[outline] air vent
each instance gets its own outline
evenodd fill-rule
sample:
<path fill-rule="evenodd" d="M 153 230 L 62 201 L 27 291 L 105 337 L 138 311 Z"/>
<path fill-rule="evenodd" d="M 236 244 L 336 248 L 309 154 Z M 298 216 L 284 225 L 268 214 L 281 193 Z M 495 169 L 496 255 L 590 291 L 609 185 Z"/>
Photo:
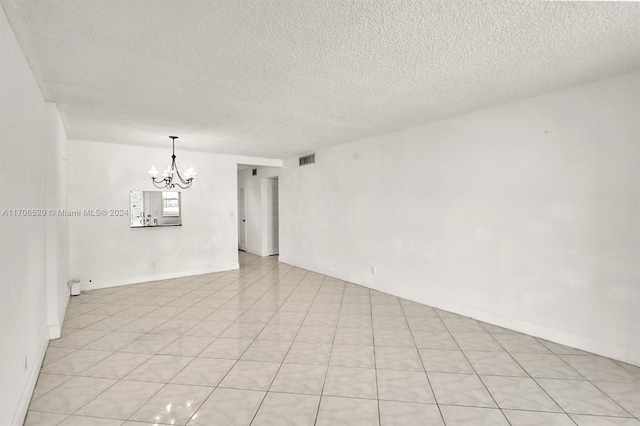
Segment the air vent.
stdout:
<path fill-rule="evenodd" d="M 299 157 L 299 166 L 303 166 L 316 163 L 315 162 L 315 154 L 310 154 L 305 156 Z"/>

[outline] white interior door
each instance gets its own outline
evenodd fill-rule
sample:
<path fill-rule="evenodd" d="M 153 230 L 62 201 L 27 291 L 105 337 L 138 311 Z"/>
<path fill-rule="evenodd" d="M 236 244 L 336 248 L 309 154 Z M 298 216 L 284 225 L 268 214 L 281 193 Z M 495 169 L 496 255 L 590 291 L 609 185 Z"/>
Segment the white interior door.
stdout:
<path fill-rule="evenodd" d="M 244 182 L 238 184 L 238 248 L 241 250 L 246 251 L 246 243 L 247 239 L 246 230 L 245 202 L 245 186 Z"/>
<path fill-rule="evenodd" d="M 267 198 L 266 202 L 267 212 L 266 222 L 268 243 L 268 250 L 270 255 L 274 255 L 279 253 L 279 220 L 278 197 L 278 181 L 277 177 L 272 179 L 268 179 L 267 183 Z"/>

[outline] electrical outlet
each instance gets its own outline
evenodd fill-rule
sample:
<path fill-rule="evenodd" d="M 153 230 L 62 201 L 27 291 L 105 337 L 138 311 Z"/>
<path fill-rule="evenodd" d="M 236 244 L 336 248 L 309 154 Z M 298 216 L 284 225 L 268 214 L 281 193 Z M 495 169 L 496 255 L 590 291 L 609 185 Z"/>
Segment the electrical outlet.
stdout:
<path fill-rule="evenodd" d="M 371 269 L 371 274 L 376 275 L 377 270 L 376 267 L 377 266 L 372 266 Z"/>

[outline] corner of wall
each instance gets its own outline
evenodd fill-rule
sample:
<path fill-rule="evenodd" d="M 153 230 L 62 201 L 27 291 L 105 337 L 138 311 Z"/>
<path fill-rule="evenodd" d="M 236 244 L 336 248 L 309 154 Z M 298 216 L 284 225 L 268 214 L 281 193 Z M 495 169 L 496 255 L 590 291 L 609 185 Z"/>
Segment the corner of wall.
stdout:
<path fill-rule="evenodd" d="M 49 334 L 49 339 L 56 339 L 61 337 L 61 331 L 63 326 L 64 320 L 70 299 L 70 293 L 67 293 L 63 301 L 62 308 L 60 309 L 58 321 L 56 324 L 51 324 L 48 326 Z"/>
<path fill-rule="evenodd" d="M 34 392 L 35 388 L 44 359 L 49 341 L 49 332 L 47 331 L 41 336 L 39 349 L 34 360 L 31 364 L 23 390 L 11 424 L 16 425 L 22 425 L 25 420 L 33 392 Z"/>

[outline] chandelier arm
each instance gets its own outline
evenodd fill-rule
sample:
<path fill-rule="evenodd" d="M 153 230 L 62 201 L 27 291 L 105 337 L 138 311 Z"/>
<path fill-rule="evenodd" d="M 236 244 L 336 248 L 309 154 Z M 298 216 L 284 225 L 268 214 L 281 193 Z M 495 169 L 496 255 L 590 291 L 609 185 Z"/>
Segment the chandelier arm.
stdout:
<path fill-rule="evenodd" d="M 177 175 L 178 179 L 184 184 L 186 184 L 186 182 L 182 176 L 181 175 L 178 169 L 175 158 L 175 154 L 173 157 L 172 167 L 175 172 L 174 175 Z"/>
<path fill-rule="evenodd" d="M 185 186 L 184 186 L 178 183 L 175 183 L 174 186 L 177 186 L 182 189 L 187 189 L 191 186 L 192 182 L 185 183 Z"/>
<path fill-rule="evenodd" d="M 176 164 L 175 163 L 175 159 L 173 165 L 173 166 L 175 170 L 175 174 L 176 174 L 183 185 L 188 185 L 190 186 L 193 179 L 193 178 L 188 179 L 184 179 L 179 172 L 179 171 Z M 183 188 L 181 185 L 181 188 L 185 189 L 187 188 Z"/>
<path fill-rule="evenodd" d="M 153 183 L 155 187 L 160 189 L 164 186 L 160 186 L 157 184 L 161 184 L 159 183 L 164 182 L 164 180 L 158 181 L 156 181 L 156 179 L 152 177 L 152 179 L 151 177 Z"/>
<path fill-rule="evenodd" d="M 172 180 L 164 179 L 160 181 L 155 181 L 157 180 L 152 179 L 152 181 L 155 187 L 161 189 L 172 189 L 176 187 L 176 186 L 182 189 L 188 189 L 192 184 L 192 180 L 183 181 L 182 184 L 177 182 L 173 182 Z M 164 185 L 158 185 L 162 183 L 164 183 Z"/>

